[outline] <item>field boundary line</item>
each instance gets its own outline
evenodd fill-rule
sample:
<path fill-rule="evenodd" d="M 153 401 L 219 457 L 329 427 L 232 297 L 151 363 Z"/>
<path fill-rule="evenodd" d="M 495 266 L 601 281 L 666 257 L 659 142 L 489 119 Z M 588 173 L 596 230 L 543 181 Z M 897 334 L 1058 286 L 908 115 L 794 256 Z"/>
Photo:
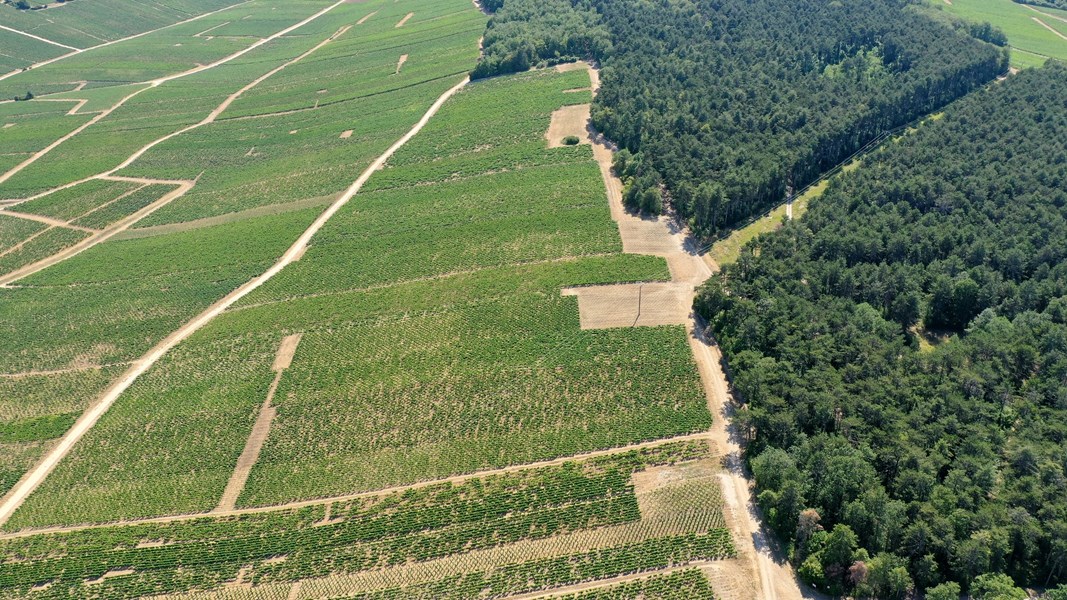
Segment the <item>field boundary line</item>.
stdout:
<path fill-rule="evenodd" d="M 76 102 L 75 106 L 70 109 L 65 115 L 69 116 L 81 114 L 78 111 L 89 101 L 88 99 L 66 98 L 34 98 L 35 100 L 47 102 Z"/>
<path fill-rule="evenodd" d="M 175 23 L 115 40 L 78 50 L 47 60 L 32 64 L 24 68 L 19 69 L 0 75 L 0 81 L 26 71 L 50 64 L 80 53 L 123 42 L 161 31 L 162 30 L 181 25 L 221 12 L 246 4 L 253 0 L 246 0 L 222 8 L 195 16 Z"/>
<path fill-rule="evenodd" d="M 0 378 L 18 379 L 19 378 L 35 376 L 47 376 L 75 372 L 90 371 L 99 370 L 110 367 L 127 365 L 131 362 L 120 362 L 116 363 L 112 363 L 82 367 L 77 367 L 62 369 L 39 371 L 26 371 L 15 373 L 0 373 Z"/>
<path fill-rule="evenodd" d="M 0 209 L 0 215 L 43 223 L 52 227 L 57 227 L 81 231 L 94 234 L 99 233 L 101 230 L 74 225 L 68 221 L 62 221 L 62 220 L 30 213 L 11 211 L 4 209 Z"/>
<path fill-rule="evenodd" d="M 13 532 L 0 532 L 0 540 L 28 537 L 35 535 L 66 533 L 112 527 L 168 523 L 173 522 L 276 512 L 405 492 L 448 483 L 458 484 L 470 480 L 561 465 L 570 462 L 582 461 L 656 447 L 678 442 L 710 440 L 710 432 L 702 431 L 694 433 L 646 441 L 534 462 L 518 464 L 450 476 L 445 478 L 425 480 L 407 484 L 337 496 L 296 501 L 275 505 L 244 508 L 222 511 L 213 511 L 99 523 L 29 529 Z"/>
<path fill-rule="evenodd" d="M 76 244 L 53 254 L 45 258 L 0 276 L 0 287 L 7 287 L 10 283 L 28 276 L 73 257 L 90 248 L 109 239 L 184 194 L 195 185 L 195 180 L 172 180 L 168 181 L 156 180 L 143 180 L 142 183 L 158 183 L 178 186 L 157 200 L 102 230 L 94 230 L 94 235 L 84 239 Z M 124 181 L 128 180 L 102 176 L 97 179 Z M 1 215 L 7 211 L 0 211 Z"/>
<path fill-rule="evenodd" d="M 1057 30 L 1050 25 L 1046 23 L 1036 16 L 1031 18 L 1040 25 L 1057 36 L 1064 40 L 1067 40 L 1067 36 Z"/>
<path fill-rule="evenodd" d="M 84 51 L 84 49 L 64 44 L 39 36 L 4 25 L 0 25 L 0 30 L 5 30 L 11 32 L 42 42 L 55 46 L 71 50 L 75 53 L 79 53 Z"/>
<path fill-rule="evenodd" d="M 437 281 L 467 275 L 471 275 L 495 269 L 510 268 L 517 268 L 575 261 L 579 260 L 615 256 L 615 253 L 604 252 L 589 254 L 560 257 L 479 267 L 470 269 L 458 270 L 432 275 L 417 277 L 388 283 L 374 284 L 356 288 L 350 288 L 303 295 L 293 295 L 278 299 L 271 299 L 256 303 L 243 305 L 233 308 L 230 312 L 234 313 L 255 308 L 296 301 L 349 294 L 364 293 L 406 285 Z M 571 286 L 575 288 L 590 286 Z M 594 286 L 601 284 L 590 284 Z"/>
<path fill-rule="evenodd" d="M 369 165 L 340 197 L 322 213 L 269 269 L 231 292 L 165 338 L 140 359 L 87 410 L 81 416 L 53 449 L 46 454 L 5 496 L 0 507 L 0 526 L 6 523 L 14 512 L 69 452 L 76 442 L 87 433 L 127 388 L 171 349 L 200 329 L 233 304 L 268 281 L 292 262 L 304 249 L 310 240 L 362 187 L 375 171 L 381 168 L 390 157 L 420 131 L 447 100 L 469 82 L 469 77 L 464 77 L 461 81 L 441 94 L 412 128 Z M 340 0 L 316 15 L 320 15 L 346 1 Z"/>

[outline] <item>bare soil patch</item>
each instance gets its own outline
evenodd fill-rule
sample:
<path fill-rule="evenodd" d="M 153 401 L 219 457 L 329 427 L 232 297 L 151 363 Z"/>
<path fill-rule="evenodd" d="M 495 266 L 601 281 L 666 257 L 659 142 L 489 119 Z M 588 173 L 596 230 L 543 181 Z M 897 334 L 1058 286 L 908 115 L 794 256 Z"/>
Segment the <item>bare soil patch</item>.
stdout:
<path fill-rule="evenodd" d="M 358 20 L 356 24 L 358 25 L 362 24 L 377 13 L 379 11 L 374 11 L 366 15 L 359 20 Z"/>
<path fill-rule="evenodd" d="M 399 57 L 397 65 L 394 74 L 399 74 L 401 68 L 408 59 L 408 54 L 404 54 Z"/>
<path fill-rule="evenodd" d="M 581 329 L 597 329 L 621 327 L 672 325 L 681 325 L 687 323 L 693 298 L 693 289 L 691 285 L 664 282 L 628 284 L 566 288 L 560 292 L 565 296 L 577 296 Z"/>
<path fill-rule="evenodd" d="M 339 138 L 342 139 L 347 139 L 351 137 L 353 133 L 353 130 L 345 130 L 340 134 Z"/>
<path fill-rule="evenodd" d="M 242 453 L 224 491 L 216 510 L 221 511 L 233 510 L 262 449 L 277 411 L 272 402 L 283 373 L 291 364 L 294 355 L 302 334 L 294 334 L 283 339 L 280 345 L 272 367 L 276 374 L 270 386 L 259 413 Z"/>
<path fill-rule="evenodd" d="M 402 18 L 395 26 L 397 28 L 402 27 L 409 19 L 413 17 L 414 13 L 415 12 L 410 12 Z"/>
<path fill-rule="evenodd" d="M 545 138 L 549 148 L 562 147 L 564 138 L 571 136 L 578 137 L 581 144 L 591 143 L 587 133 L 588 122 L 590 117 L 590 104 L 577 104 L 563 107 L 553 112 L 551 118 L 549 127 L 545 134 Z"/>

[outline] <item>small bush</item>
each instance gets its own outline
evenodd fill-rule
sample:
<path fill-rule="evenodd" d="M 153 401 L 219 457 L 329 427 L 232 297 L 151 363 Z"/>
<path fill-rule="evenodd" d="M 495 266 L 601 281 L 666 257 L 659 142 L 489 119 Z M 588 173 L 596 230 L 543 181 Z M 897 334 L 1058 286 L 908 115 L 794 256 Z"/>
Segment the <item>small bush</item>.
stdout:
<path fill-rule="evenodd" d="M 572 136 L 566 136 L 562 141 L 564 145 L 573 146 L 579 144 L 580 140 L 577 136 L 570 135 Z"/>

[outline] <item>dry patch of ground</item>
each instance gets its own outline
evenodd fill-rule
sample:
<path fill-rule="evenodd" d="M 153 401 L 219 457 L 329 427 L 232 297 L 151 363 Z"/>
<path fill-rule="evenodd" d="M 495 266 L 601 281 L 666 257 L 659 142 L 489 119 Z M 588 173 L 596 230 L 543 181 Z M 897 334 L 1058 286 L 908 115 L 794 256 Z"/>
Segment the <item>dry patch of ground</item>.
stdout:
<path fill-rule="evenodd" d="M 397 28 L 402 27 L 409 19 L 413 17 L 414 13 L 410 12 L 402 18 L 395 26 Z"/>
<path fill-rule="evenodd" d="M 362 24 L 377 13 L 379 11 L 374 11 L 366 15 L 359 20 L 358 20 L 356 24 L 358 25 Z"/>
<path fill-rule="evenodd" d="M 571 136 L 579 138 L 581 144 L 591 143 L 587 131 L 590 114 L 590 104 L 584 104 L 565 106 L 553 112 L 551 118 L 549 127 L 545 134 L 549 148 L 562 147 L 564 138 Z"/>
<path fill-rule="evenodd" d="M 404 54 L 399 57 L 397 65 L 394 74 L 399 74 L 401 68 L 408 59 L 408 54 Z"/>
<path fill-rule="evenodd" d="M 339 138 L 342 139 L 347 139 L 351 137 L 353 133 L 353 130 L 345 130 L 340 134 Z"/>
<path fill-rule="evenodd" d="M 578 296 L 581 329 L 599 329 L 619 327 L 679 325 L 687 323 L 693 298 L 693 289 L 691 285 L 663 282 L 566 288 L 561 291 L 563 296 Z"/>

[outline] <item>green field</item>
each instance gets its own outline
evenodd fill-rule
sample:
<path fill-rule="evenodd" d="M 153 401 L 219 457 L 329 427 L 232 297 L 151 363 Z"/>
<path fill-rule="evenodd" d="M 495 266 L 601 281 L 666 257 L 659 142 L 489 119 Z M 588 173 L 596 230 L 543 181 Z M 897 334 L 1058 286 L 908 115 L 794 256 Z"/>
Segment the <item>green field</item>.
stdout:
<path fill-rule="evenodd" d="M 1067 36 L 1067 12 L 1043 7 L 1032 7 L 1009 0 L 952 0 L 950 5 L 942 0 L 932 1 L 934 7 L 972 22 L 989 22 L 1004 31 L 1011 47 L 1011 63 L 1013 67 L 1022 68 L 1042 65 L 1049 57 L 1067 62 L 1067 40 L 1060 36 Z M 1035 17 L 1061 34 L 1058 35 L 1036 22 Z"/>

